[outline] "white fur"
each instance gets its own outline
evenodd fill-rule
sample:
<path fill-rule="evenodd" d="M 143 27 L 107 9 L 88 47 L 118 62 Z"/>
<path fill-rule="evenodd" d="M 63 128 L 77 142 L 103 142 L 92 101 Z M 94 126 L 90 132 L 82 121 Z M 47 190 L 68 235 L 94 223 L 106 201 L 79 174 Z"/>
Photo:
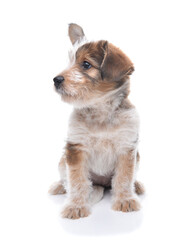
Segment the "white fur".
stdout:
<path fill-rule="evenodd" d="M 92 205 L 93 205 L 101 200 L 104 194 L 104 188 L 100 186 L 93 186 L 93 188 L 90 194 L 89 199 L 89 204 Z"/>
<path fill-rule="evenodd" d="M 125 154 L 130 150 L 135 149 L 135 155 L 137 151 L 139 128 L 139 118 L 135 108 L 115 110 L 121 103 L 123 97 L 122 94 L 122 89 L 126 86 L 122 86 L 118 91 L 116 90 L 111 93 L 107 94 L 98 101 L 88 106 L 93 108 L 91 111 L 87 111 L 87 108 L 80 108 L 82 109 L 75 108 L 70 117 L 67 141 L 74 144 L 81 144 L 86 147 L 84 149 L 88 156 L 86 160 L 87 168 L 87 178 L 89 177 L 89 173 L 92 172 L 97 175 L 109 177 L 110 178 L 115 172 L 115 167 L 117 160 L 120 155 Z M 70 197 L 77 195 L 80 193 L 74 189 L 72 190 L 69 184 L 69 171 L 64 171 L 64 169 L 60 171 L 61 179 L 65 179 L 65 185 Z M 91 201 L 96 201 L 93 197 L 97 195 L 97 191 L 92 193 L 90 182 L 88 180 L 87 186 L 93 195 Z M 99 124 L 107 122 L 107 126 L 105 129 L 101 129 Z M 133 187 L 134 179 L 130 187 L 130 192 L 133 192 Z M 101 199 L 102 194 L 100 189 L 97 197 Z M 79 121 L 79 114 L 84 117 L 83 121 Z M 126 190 L 129 183 L 128 180 L 125 188 Z"/>
<path fill-rule="evenodd" d="M 76 42 L 68 52 L 69 60 L 68 68 L 72 67 L 75 63 L 76 57 L 76 53 L 79 48 L 85 44 L 89 42 L 88 41 L 86 37 L 84 36 L 77 41 Z"/>
<path fill-rule="evenodd" d="M 122 184 L 119 184 L 118 174 L 115 170 L 119 158 L 123 155 L 127 155 L 130 150 L 133 158 L 133 169 L 136 165 L 136 156 L 138 143 L 139 127 L 139 118 L 135 108 L 131 106 L 130 109 L 123 104 L 124 99 L 127 94 L 129 81 L 126 81 L 122 86 L 117 89 L 107 93 L 101 92 L 94 92 L 90 98 L 81 98 L 82 94 L 86 95 L 86 84 L 78 88 L 76 86 L 84 80 L 84 78 L 74 65 L 76 61 L 76 53 L 79 48 L 89 41 L 84 36 L 75 43 L 69 53 L 69 63 L 68 68 L 64 71 L 66 79 L 70 79 L 64 89 L 58 89 L 58 92 L 64 95 L 66 94 L 71 97 L 75 96 L 73 104 L 74 110 L 70 118 L 67 142 L 71 144 L 79 144 L 84 156 L 84 161 L 82 161 L 82 169 L 78 169 L 81 173 L 81 182 L 74 182 L 70 175 L 74 169 L 66 167 L 60 169 L 61 179 L 67 189 L 68 195 L 68 202 L 64 211 L 70 212 L 71 210 L 86 206 L 87 210 L 91 204 L 100 200 L 103 195 L 103 187 L 99 186 L 92 186 L 91 176 L 96 183 L 100 180 L 101 176 L 105 179 L 112 179 L 112 187 L 118 188 L 117 185 L 122 185 L 116 192 L 116 196 L 125 191 L 127 194 L 127 199 L 122 200 L 136 198 L 134 192 L 135 169 L 131 180 L 127 175 Z"/>
<path fill-rule="evenodd" d="M 101 175 L 105 175 L 112 174 L 114 170 L 115 164 L 118 157 L 121 154 L 127 153 L 128 150 L 133 149 L 137 149 L 138 141 L 139 122 L 139 118 L 135 108 L 127 110 L 120 110 L 116 112 L 113 108 L 118 100 L 118 96 L 113 103 L 113 107 L 109 106 L 101 101 L 91 113 L 89 113 L 84 109 L 75 109 L 71 116 L 67 141 L 71 143 L 77 144 L 81 144 L 85 146 L 85 150 L 88 154 L 90 156 L 88 161 L 89 169 L 96 174 Z M 101 122 L 108 121 L 109 123 L 107 128 L 103 130 L 100 129 L 98 123 L 103 123 Z M 79 113 L 84 114 L 84 121 L 79 121 L 78 119 Z M 94 120 L 91 118 L 94 113 Z"/>
<path fill-rule="evenodd" d="M 83 81 L 83 77 L 81 73 L 78 71 L 72 71 L 72 72 L 71 76 L 72 74 L 71 79 L 75 82 L 82 82 Z"/>

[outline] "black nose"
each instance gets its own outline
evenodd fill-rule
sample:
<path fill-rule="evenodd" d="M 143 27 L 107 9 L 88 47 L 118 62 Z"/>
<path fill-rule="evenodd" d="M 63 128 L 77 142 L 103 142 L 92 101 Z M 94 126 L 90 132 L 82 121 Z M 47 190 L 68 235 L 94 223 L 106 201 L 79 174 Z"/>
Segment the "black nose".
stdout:
<path fill-rule="evenodd" d="M 55 87 L 58 88 L 59 88 L 62 82 L 64 81 L 64 77 L 62 76 L 58 76 L 53 79 Z"/>

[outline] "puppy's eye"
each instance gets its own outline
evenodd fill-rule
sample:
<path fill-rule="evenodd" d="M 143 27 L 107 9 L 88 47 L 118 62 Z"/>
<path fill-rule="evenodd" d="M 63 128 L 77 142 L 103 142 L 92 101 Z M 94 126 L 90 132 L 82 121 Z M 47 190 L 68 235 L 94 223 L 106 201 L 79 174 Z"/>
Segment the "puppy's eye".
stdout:
<path fill-rule="evenodd" d="M 92 67 L 90 63 L 86 61 L 84 61 L 82 65 L 84 69 L 90 69 Z"/>

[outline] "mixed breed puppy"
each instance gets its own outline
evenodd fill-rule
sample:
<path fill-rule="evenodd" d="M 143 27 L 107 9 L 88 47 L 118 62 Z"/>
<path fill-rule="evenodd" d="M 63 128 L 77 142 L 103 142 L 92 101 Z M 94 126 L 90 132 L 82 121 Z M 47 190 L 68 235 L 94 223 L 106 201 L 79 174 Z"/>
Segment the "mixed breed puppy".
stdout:
<path fill-rule="evenodd" d="M 66 218 L 77 219 L 83 217 L 87 217 L 90 213 L 90 206 L 102 199 L 105 187 L 111 187 L 113 197 L 112 210 L 125 212 L 136 211 L 140 209 L 140 203 L 137 194 L 143 194 L 144 190 L 143 185 L 136 180 L 136 172 L 139 161 L 138 143 L 139 135 L 139 118 L 135 108 L 128 99 L 130 80 L 130 76 L 134 70 L 133 62 L 118 48 L 107 41 L 88 42 L 81 27 L 76 24 L 70 24 L 68 31 L 73 47 L 69 53 L 69 64 L 66 69 L 53 79 L 56 92 L 61 95 L 62 100 L 73 105 L 74 109 L 70 118 L 68 136 L 64 153 L 59 163 L 60 181 L 53 184 L 50 188 L 49 193 L 54 194 L 63 194 L 67 192 L 68 197 L 68 201 L 62 212 L 62 217 Z"/>

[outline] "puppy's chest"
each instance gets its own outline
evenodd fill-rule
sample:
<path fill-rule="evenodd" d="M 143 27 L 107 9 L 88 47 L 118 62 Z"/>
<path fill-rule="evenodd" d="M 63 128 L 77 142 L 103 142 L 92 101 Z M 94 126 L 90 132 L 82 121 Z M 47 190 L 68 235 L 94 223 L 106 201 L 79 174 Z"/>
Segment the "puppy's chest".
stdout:
<path fill-rule="evenodd" d="M 85 123 L 76 123 L 76 126 L 71 127 L 68 136 L 70 142 L 81 144 L 85 147 L 91 151 L 98 152 L 98 154 L 101 152 L 109 152 L 109 150 L 113 149 L 113 153 L 120 145 L 123 145 L 131 143 L 135 138 L 136 134 L 132 128 L 127 124 L 126 126 L 104 127 L 100 127 L 92 125 L 91 127 L 91 125 L 87 127 Z"/>
<path fill-rule="evenodd" d="M 111 148 L 114 152 L 124 147 L 127 148 L 137 143 L 138 137 L 139 120 L 134 108 L 132 111 L 127 112 L 124 114 L 120 114 L 116 116 L 113 120 L 107 122 L 93 121 L 90 120 L 90 117 L 79 117 L 79 114 L 73 114 L 70 122 L 68 136 L 68 140 L 73 143 L 81 144 L 85 147 L 90 149 L 90 151 L 101 152 L 108 152 Z"/>
<path fill-rule="evenodd" d="M 109 176 L 113 173 L 117 159 L 117 152 L 115 138 L 112 133 L 110 137 L 108 134 L 103 133 L 99 135 L 101 136 L 90 136 L 88 146 L 89 158 L 88 162 L 90 170 L 94 173 L 101 175 Z"/>
<path fill-rule="evenodd" d="M 88 163 L 91 170 L 96 173 L 102 175 L 107 175 L 112 173 L 119 155 L 125 153 L 129 149 L 134 147 L 137 145 L 138 133 L 138 123 L 137 119 L 134 114 L 131 114 L 135 117 L 126 117 L 119 119 L 122 121 L 115 121 L 117 122 L 106 124 L 108 123 L 103 124 L 98 122 L 87 122 L 85 117 L 83 121 L 76 116 L 78 115 L 74 115 L 70 124 L 68 136 L 68 141 L 77 144 L 81 144 L 89 156 Z"/>

